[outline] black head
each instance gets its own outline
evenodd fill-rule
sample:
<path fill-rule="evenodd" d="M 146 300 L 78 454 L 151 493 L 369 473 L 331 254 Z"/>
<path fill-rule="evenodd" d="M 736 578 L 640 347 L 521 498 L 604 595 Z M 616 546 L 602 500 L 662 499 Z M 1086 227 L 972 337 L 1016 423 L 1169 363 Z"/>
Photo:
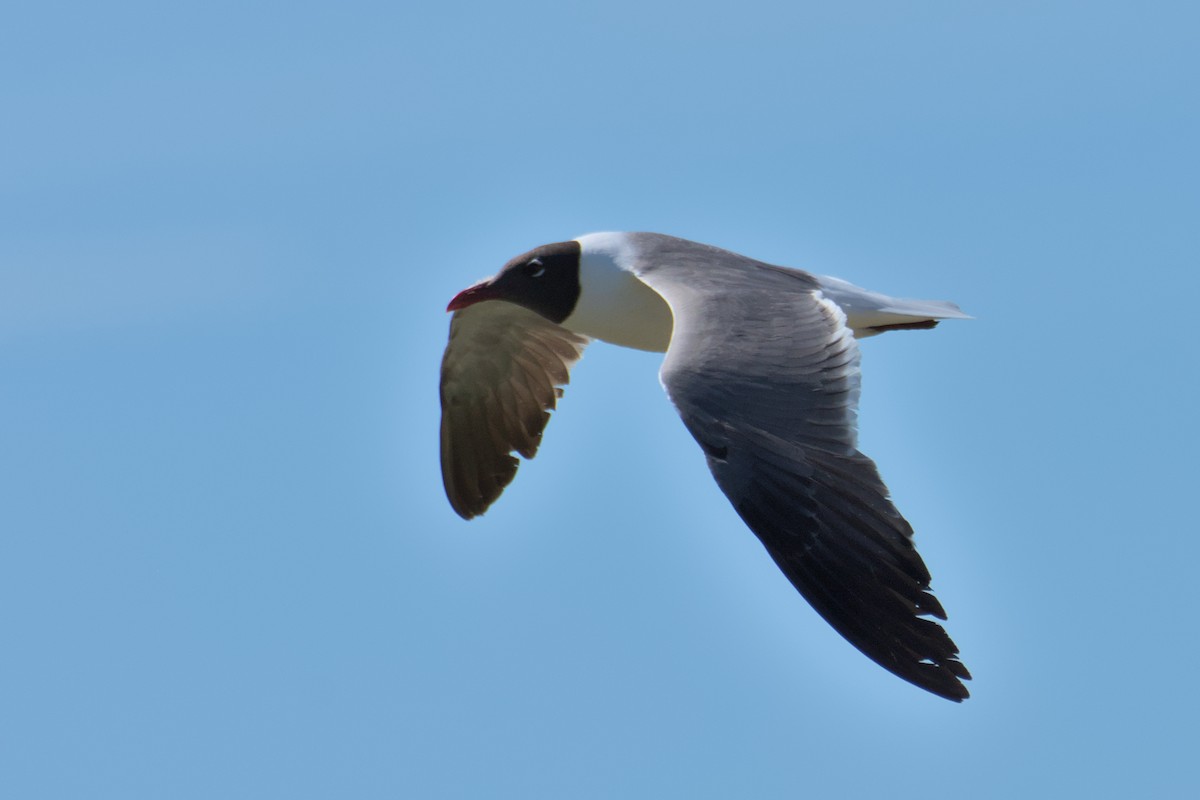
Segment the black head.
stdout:
<path fill-rule="evenodd" d="M 457 310 L 481 301 L 495 299 L 508 301 L 525 307 L 556 323 L 561 323 L 574 311 L 580 292 L 579 274 L 581 247 L 577 240 L 544 245 L 510 260 L 497 275 L 460 293 L 449 303 L 448 310 Z"/>

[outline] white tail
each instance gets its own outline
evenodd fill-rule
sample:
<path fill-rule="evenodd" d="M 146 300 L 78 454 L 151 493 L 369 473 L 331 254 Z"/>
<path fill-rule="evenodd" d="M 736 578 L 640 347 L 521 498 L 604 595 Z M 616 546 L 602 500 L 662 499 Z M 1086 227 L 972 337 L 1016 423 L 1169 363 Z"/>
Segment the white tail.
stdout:
<path fill-rule="evenodd" d="M 848 326 L 853 330 L 856 337 L 862 338 L 891 330 L 933 328 L 940 319 L 971 319 L 969 315 L 962 312 L 953 302 L 945 301 L 896 298 L 867 290 L 843 280 L 828 276 L 814 275 L 820 284 L 823 294 L 838 305 L 846 315 Z"/>

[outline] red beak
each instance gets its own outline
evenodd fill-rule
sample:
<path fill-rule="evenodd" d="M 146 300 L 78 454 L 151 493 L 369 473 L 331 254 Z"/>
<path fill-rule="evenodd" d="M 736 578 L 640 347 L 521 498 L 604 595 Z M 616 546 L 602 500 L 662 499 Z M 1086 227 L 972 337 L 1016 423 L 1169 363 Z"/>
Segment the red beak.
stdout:
<path fill-rule="evenodd" d="M 456 295 L 447 306 L 447 311 L 456 311 L 485 300 L 500 298 L 500 294 L 494 289 L 489 280 L 479 283 L 464 290 Z"/>

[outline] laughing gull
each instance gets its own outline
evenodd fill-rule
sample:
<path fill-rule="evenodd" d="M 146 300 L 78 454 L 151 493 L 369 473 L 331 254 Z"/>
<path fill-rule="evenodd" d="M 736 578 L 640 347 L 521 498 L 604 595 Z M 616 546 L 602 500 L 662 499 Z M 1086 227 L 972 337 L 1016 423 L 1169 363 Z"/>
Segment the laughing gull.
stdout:
<path fill-rule="evenodd" d="M 446 494 L 454 510 L 466 520 L 483 513 L 513 479 L 519 464 L 513 453 L 532 459 L 571 369 L 591 339 L 665 354 L 660 381 L 704 455 L 717 484 L 792 584 L 843 637 L 885 669 L 941 697 L 960 702 L 969 695 L 961 680 L 971 678 L 952 640 L 932 618 L 947 619 L 942 606 L 930 592 L 930 575 L 912 542 L 912 528 L 893 505 L 873 461 L 856 449 L 856 419 L 860 377 L 857 339 L 892 330 L 933 328 L 939 319 L 968 318 L 953 303 L 890 298 L 833 278 L 773 265 L 704 244 L 654 233 L 598 233 L 539 247 L 509 261 L 498 274 L 457 294 L 446 309 L 454 312 L 441 372 L 441 463 Z"/>

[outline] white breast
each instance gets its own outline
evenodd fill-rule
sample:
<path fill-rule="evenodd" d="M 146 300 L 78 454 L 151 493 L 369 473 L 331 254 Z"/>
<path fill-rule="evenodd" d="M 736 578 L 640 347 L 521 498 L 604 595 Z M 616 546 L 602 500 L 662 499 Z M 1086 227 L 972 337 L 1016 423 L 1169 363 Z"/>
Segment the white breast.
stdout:
<path fill-rule="evenodd" d="M 662 297 L 635 276 L 627 267 L 632 263 L 631 246 L 623 233 L 597 233 L 581 237 L 580 294 L 575 310 L 562 324 L 574 332 L 622 346 L 664 353 L 669 345 L 673 326 L 673 317 L 669 307 Z"/>

